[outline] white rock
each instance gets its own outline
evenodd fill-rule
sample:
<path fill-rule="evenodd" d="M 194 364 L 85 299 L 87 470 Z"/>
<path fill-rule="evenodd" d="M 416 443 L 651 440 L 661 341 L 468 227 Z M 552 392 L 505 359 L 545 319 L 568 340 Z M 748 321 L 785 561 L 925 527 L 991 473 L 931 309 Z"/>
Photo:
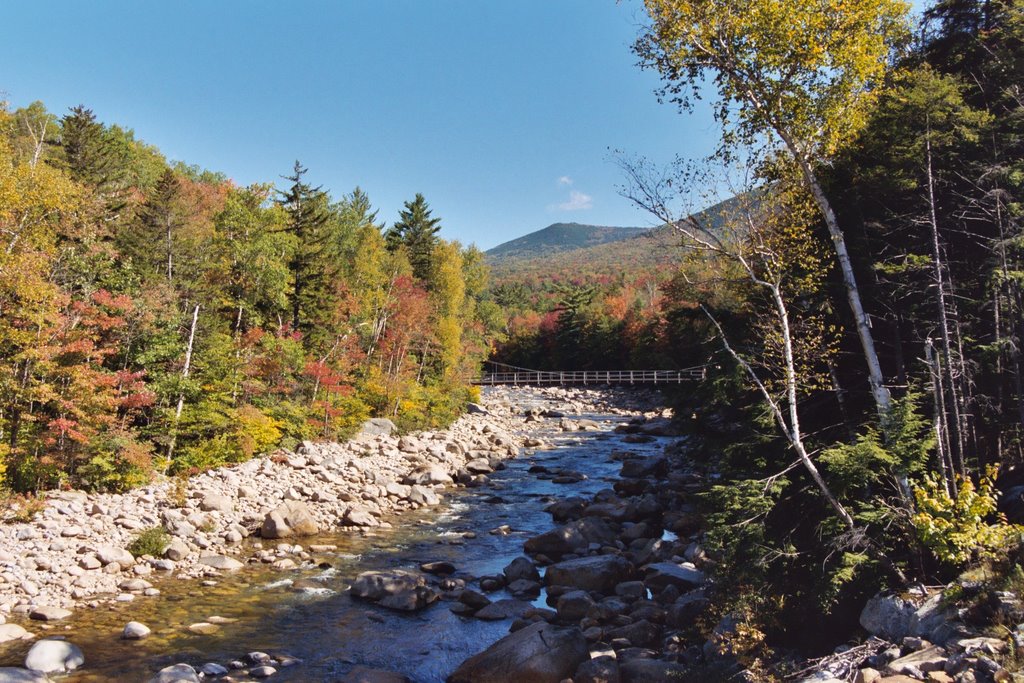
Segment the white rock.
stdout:
<path fill-rule="evenodd" d="M 47 673 L 61 673 L 74 670 L 84 664 L 85 660 L 83 653 L 78 647 L 67 641 L 46 639 L 38 641 L 30 648 L 25 660 L 25 667 L 31 670 Z"/>
<path fill-rule="evenodd" d="M 135 621 L 132 621 L 125 625 L 122 634 L 122 639 L 131 640 L 138 640 L 144 638 L 151 634 L 151 629 L 143 623 Z"/>

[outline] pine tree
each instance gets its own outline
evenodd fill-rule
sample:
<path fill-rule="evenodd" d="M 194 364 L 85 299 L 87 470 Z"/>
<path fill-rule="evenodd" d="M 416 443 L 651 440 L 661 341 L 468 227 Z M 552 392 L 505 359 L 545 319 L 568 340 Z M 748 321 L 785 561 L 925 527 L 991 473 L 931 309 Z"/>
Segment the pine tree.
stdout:
<path fill-rule="evenodd" d="M 64 153 L 64 162 L 69 173 L 73 179 L 100 189 L 104 188 L 115 180 L 119 164 L 105 138 L 104 126 L 97 121 L 93 111 L 81 105 L 70 108 L 70 112 L 61 119 L 62 130 L 60 144 Z"/>
<path fill-rule="evenodd" d="M 412 202 L 405 202 L 405 207 L 400 213 L 400 219 L 386 233 L 387 248 L 393 252 L 403 244 L 408 251 L 415 277 L 421 280 L 429 280 L 432 254 L 438 241 L 437 233 L 441 230 L 440 218 L 434 218 L 423 195 L 418 192 Z"/>
<path fill-rule="evenodd" d="M 315 275 L 315 263 L 322 248 L 322 229 L 330 217 L 327 208 L 327 197 L 320 187 L 313 187 L 301 179 L 309 169 L 305 169 L 297 159 L 294 165 L 293 174 L 284 178 L 293 184 L 288 190 L 282 193 L 279 202 L 288 214 L 288 226 L 284 229 L 296 238 L 296 244 L 288 265 L 293 279 L 291 302 L 293 329 L 301 329 L 303 302 L 304 295 Z"/>

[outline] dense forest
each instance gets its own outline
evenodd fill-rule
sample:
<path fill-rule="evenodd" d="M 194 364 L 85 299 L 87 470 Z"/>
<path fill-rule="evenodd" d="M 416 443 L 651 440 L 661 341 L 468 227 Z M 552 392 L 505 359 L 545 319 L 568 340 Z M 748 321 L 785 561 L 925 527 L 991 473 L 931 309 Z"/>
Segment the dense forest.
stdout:
<path fill-rule="evenodd" d="M 518 324 L 497 356 L 525 366 L 549 357 L 564 363 L 580 348 L 588 364 L 604 367 L 681 367 L 709 362 L 709 381 L 677 398 L 679 412 L 699 437 L 696 453 L 712 475 L 699 506 L 722 603 L 749 626 L 736 651 L 756 659 L 768 644 L 834 644 L 834 624 L 853 624 L 866 598 L 880 588 L 948 580 L 969 565 L 1013 568 L 1023 530 L 996 512 L 1000 491 L 1020 496 L 1024 458 L 1024 6 L 1020 0 L 941 0 L 927 8 L 917 26 L 896 0 L 806 3 L 645 1 L 650 20 L 634 47 L 642 63 L 662 76 L 661 99 L 687 111 L 697 95 L 713 104 L 721 128 L 722 144 L 710 160 L 680 160 L 664 168 L 623 155 L 624 194 L 677 234 L 676 267 L 651 291 L 626 278 L 561 283 L 546 297 L 525 277 L 497 288 L 498 300 L 519 300 Z M 738 198 L 712 216 L 691 211 L 702 188 L 730 186 Z M 1001 507 L 1022 522 L 1020 501 L 1004 494 Z"/>
<path fill-rule="evenodd" d="M 310 183 L 300 163 L 278 182 L 240 188 L 222 175 L 169 160 L 121 126 L 103 124 L 83 105 L 57 116 L 37 102 L 21 109 L 0 106 L 0 454 L 4 487 L 21 492 L 70 485 L 117 490 L 140 484 L 156 473 L 187 473 L 243 459 L 306 439 L 337 439 L 353 432 L 369 416 L 391 417 L 403 428 L 441 424 L 456 418 L 470 397 L 466 381 L 489 351 L 492 336 L 500 327 L 498 311 L 486 298 L 488 272 L 481 252 L 439 238 L 440 223 L 421 194 L 408 202 L 395 223 L 386 228 L 359 188 L 337 199 Z"/>

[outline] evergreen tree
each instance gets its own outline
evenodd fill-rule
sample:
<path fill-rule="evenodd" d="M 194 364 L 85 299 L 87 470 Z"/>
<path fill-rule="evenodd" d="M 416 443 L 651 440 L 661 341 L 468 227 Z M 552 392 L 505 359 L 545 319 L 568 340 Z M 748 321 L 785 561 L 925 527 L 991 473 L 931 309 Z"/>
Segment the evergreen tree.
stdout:
<path fill-rule="evenodd" d="M 315 274 L 315 265 L 322 248 L 322 229 L 329 219 L 326 195 L 319 186 L 313 187 L 301 179 L 307 171 L 298 160 L 294 163 L 293 174 L 284 178 L 292 183 L 290 188 L 281 194 L 279 204 L 286 210 L 288 217 L 286 231 L 294 236 L 296 241 L 288 266 L 292 276 L 292 292 L 291 301 L 292 325 L 294 329 L 301 329 L 303 303 L 306 292 Z"/>
<path fill-rule="evenodd" d="M 70 108 L 70 112 L 61 119 L 62 130 L 60 140 L 60 145 L 64 153 L 64 163 L 71 177 L 75 180 L 102 190 L 116 179 L 119 163 L 106 137 L 103 124 L 97 121 L 93 111 L 81 105 Z"/>
<path fill-rule="evenodd" d="M 403 245 L 406 247 L 415 277 L 421 280 L 429 280 L 433 252 L 438 240 L 437 234 L 440 230 L 440 218 L 434 218 L 422 193 L 417 193 L 412 202 L 405 202 L 405 207 L 400 213 L 400 219 L 386 232 L 387 249 L 394 251 Z"/>

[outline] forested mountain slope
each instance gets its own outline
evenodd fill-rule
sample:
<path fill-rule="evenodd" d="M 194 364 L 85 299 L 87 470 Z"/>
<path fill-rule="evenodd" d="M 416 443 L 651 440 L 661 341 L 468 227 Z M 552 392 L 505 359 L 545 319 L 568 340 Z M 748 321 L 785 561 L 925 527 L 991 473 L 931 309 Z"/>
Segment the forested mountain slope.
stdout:
<path fill-rule="evenodd" d="M 645 228 L 596 226 L 574 223 L 555 223 L 545 228 L 506 242 L 485 252 L 490 262 L 494 263 L 514 259 L 526 259 L 540 257 L 562 252 L 630 239 L 649 230 Z"/>

